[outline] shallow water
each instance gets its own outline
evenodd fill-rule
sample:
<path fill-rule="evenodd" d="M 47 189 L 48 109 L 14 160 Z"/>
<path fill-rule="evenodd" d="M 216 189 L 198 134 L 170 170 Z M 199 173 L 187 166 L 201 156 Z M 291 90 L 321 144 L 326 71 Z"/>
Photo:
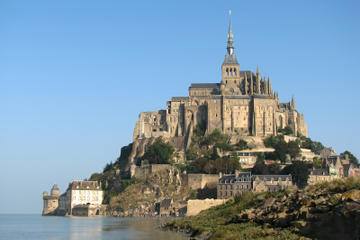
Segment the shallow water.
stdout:
<path fill-rule="evenodd" d="M 25 239 L 50 240 L 63 240 L 61 239 L 80 240 L 86 239 L 89 240 L 112 240 L 116 239 L 123 240 L 170 240 L 168 239 L 181 240 L 188 238 L 184 236 L 173 232 L 165 231 L 161 231 L 158 227 L 163 219 L 124 218 L 100 217 L 87 218 L 85 217 L 58 217 L 48 216 L 44 217 L 40 215 L 10 215 L 0 214 L 0 239 L 8 240 L 13 239 L 21 240 Z"/>

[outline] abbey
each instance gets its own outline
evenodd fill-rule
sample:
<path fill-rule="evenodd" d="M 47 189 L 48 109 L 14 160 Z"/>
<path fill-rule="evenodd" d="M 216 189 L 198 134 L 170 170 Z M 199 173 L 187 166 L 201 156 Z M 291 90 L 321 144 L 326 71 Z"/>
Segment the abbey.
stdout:
<path fill-rule="evenodd" d="M 216 128 L 229 135 L 252 136 L 264 137 L 268 135 L 276 135 L 278 130 L 287 126 L 291 127 L 295 134 L 300 133 L 307 137 L 307 126 L 304 120 L 304 116 L 297 111 L 294 98 L 289 102 L 283 103 L 279 102 L 278 93 L 273 91 L 269 77 L 261 76 L 258 67 L 256 73 L 249 70 L 241 70 L 237 59 L 234 52 L 233 36 L 230 22 L 229 27 L 226 56 L 221 67 L 221 74 L 222 78 L 220 83 L 193 83 L 189 88 L 189 96 L 183 97 L 172 97 L 172 100 L 167 102 L 166 110 L 160 110 L 156 112 L 142 112 L 139 116 L 134 132 L 134 141 L 139 139 L 160 137 L 169 138 L 180 136 L 184 137 L 188 139 L 195 127 L 200 126 L 206 133 L 210 133 Z"/>

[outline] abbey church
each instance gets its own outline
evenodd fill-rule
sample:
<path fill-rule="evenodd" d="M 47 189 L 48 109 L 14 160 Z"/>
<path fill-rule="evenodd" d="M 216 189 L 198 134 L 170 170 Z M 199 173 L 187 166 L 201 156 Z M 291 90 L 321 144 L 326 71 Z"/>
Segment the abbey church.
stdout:
<path fill-rule="evenodd" d="M 160 110 L 156 112 L 143 112 L 139 115 L 134 132 L 134 142 L 137 140 L 161 137 L 166 138 L 183 137 L 185 140 L 190 138 L 195 127 L 200 126 L 204 129 L 205 134 L 210 133 L 216 128 L 231 136 L 256 136 L 262 138 L 268 135 L 276 135 L 278 130 L 289 125 L 295 134 L 300 133 L 307 137 L 307 126 L 304 120 L 304 116 L 297 111 L 294 98 L 289 102 L 283 103 L 279 102 L 278 93 L 273 91 L 269 77 L 261 76 L 258 68 L 256 73 L 249 70 L 241 70 L 238 61 L 234 52 L 234 47 L 233 36 L 230 22 L 229 27 L 226 56 L 221 67 L 221 83 L 193 83 L 189 88 L 189 96 L 183 97 L 172 97 L 171 101 L 167 101 L 166 110 Z"/>

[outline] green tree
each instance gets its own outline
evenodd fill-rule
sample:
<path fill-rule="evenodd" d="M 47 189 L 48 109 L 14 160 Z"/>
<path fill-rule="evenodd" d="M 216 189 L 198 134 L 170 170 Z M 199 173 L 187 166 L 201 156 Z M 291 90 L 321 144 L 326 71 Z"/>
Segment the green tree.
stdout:
<path fill-rule="evenodd" d="M 260 152 L 256 152 L 255 154 L 256 158 L 256 163 L 264 163 L 265 160 L 264 155 L 264 154 Z"/>
<path fill-rule="evenodd" d="M 292 160 L 294 160 L 299 156 L 300 152 L 300 148 L 297 142 L 295 141 L 289 141 L 287 145 L 288 145 L 287 148 L 287 152 L 290 156 Z"/>
<path fill-rule="evenodd" d="M 278 129 L 278 132 L 283 134 L 286 135 L 292 135 L 294 133 L 291 127 L 289 126 L 285 126 L 287 127 L 280 129 L 282 128 Z"/>
<path fill-rule="evenodd" d="M 321 169 L 322 167 L 322 163 L 321 159 L 317 158 L 319 157 L 314 157 L 313 160 L 313 167 L 316 169 Z"/>
<path fill-rule="evenodd" d="M 271 136 L 267 136 L 264 140 L 264 145 L 267 147 L 272 147 L 274 148 L 278 143 L 281 139 L 279 136 L 269 135 Z"/>
<path fill-rule="evenodd" d="M 174 151 L 174 148 L 169 144 L 164 142 L 161 138 L 157 138 L 155 141 L 148 149 L 145 153 L 143 158 L 148 160 L 150 162 L 148 163 L 157 164 L 162 164 L 169 163 L 170 160 Z"/>
<path fill-rule="evenodd" d="M 281 172 L 283 174 L 291 174 L 293 182 L 300 188 L 304 188 L 307 184 L 307 182 L 309 175 L 309 165 L 301 161 L 295 161 L 290 165 L 286 166 Z"/>
<path fill-rule="evenodd" d="M 247 141 L 246 141 L 242 139 L 241 138 L 237 144 L 236 142 L 236 146 L 235 144 L 237 150 L 241 151 L 242 150 L 249 149 L 249 147 Z"/>
<path fill-rule="evenodd" d="M 345 158 L 345 157 L 347 154 L 349 158 L 351 163 L 355 165 L 358 165 L 359 163 L 358 159 L 349 151 L 347 150 L 340 154 L 340 157 Z"/>

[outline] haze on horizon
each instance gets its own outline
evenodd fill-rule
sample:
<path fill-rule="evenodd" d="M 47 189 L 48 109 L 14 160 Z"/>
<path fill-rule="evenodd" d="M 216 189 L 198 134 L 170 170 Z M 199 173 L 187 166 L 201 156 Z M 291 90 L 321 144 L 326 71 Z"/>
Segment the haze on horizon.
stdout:
<path fill-rule="evenodd" d="M 221 82 L 220 68 L 225 54 L 228 24 L 228 10 L 232 9 L 232 22 L 235 50 L 241 69 L 255 71 L 258 64 L 261 73 L 271 77 L 273 89 L 279 93 L 280 101 L 289 101 L 294 94 L 298 111 L 305 115 L 309 135 L 312 139 L 334 148 L 337 153 L 348 150 L 360 157 L 359 128 L 360 108 L 359 91 L 360 21 L 358 1 L 304 1 L 298 2 L 261 0 L 248 2 L 230 1 L 160 1 L 156 2 L 142 1 L 125 2 L 115 1 L 74 1 L 66 0 L 57 2 L 16 0 L 0 2 L 0 134 L 0 186 L 2 190 L 0 205 L 0 213 L 42 213 L 42 192 L 57 183 L 63 193 L 71 180 L 88 178 L 92 173 L 102 171 L 105 164 L 118 158 L 121 147 L 130 143 L 136 120 L 140 111 L 151 111 L 165 108 L 166 101 L 173 96 L 187 96 L 190 83 L 203 82 Z"/>

